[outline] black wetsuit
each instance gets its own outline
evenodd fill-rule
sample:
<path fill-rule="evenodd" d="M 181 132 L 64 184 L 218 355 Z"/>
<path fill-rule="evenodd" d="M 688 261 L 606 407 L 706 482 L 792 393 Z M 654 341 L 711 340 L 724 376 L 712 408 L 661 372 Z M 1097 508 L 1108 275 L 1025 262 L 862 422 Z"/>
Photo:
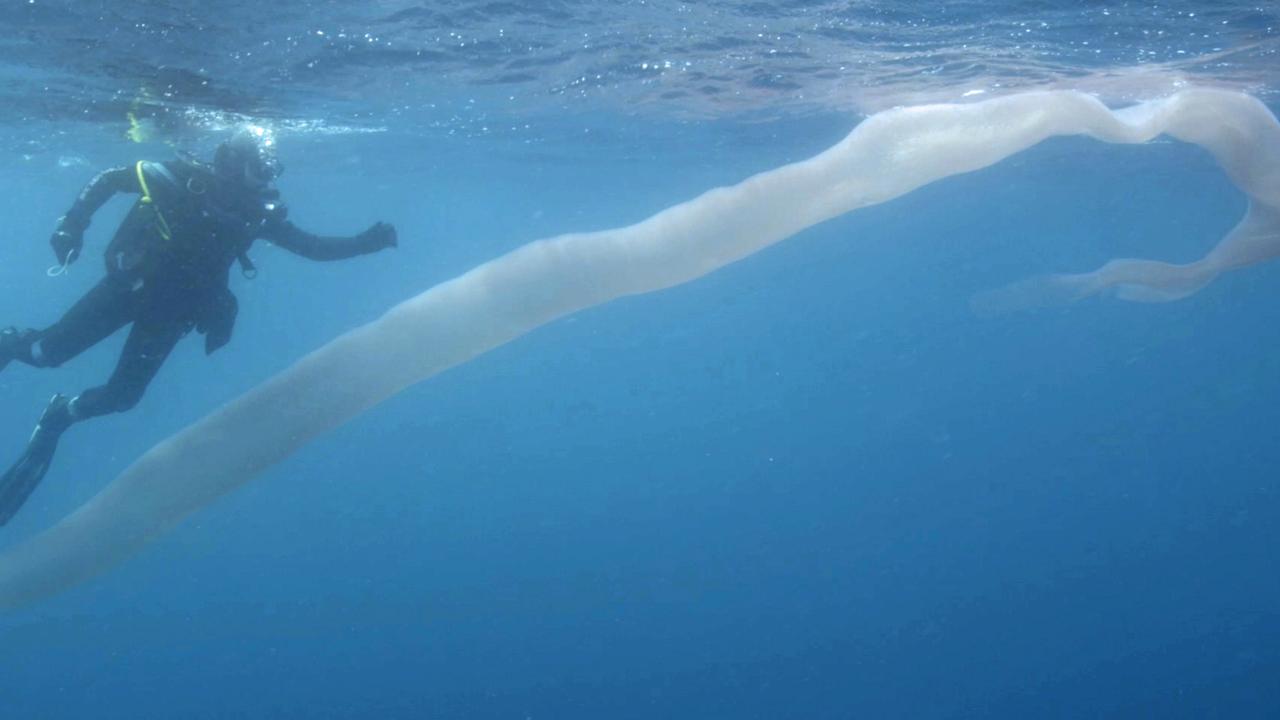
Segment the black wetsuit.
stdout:
<path fill-rule="evenodd" d="M 119 227 L 107 251 L 107 276 L 85 295 L 58 322 L 44 330 L 23 332 L 26 348 L 14 358 L 38 367 L 55 367 L 76 356 L 128 324 L 133 323 L 122 354 L 108 382 L 83 392 L 75 399 L 75 420 L 127 410 L 135 406 L 177 342 L 194 328 L 205 334 L 207 352 L 212 352 L 229 341 L 237 303 L 228 286 L 230 268 L 239 259 L 247 271 L 252 268 L 245 253 L 256 239 L 263 239 L 299 255 L 316 260 L 336 260 L 374 252 L 394 244 L 394 234 L 368 232 L 352 237 L 321 237 L 302 231 L 287 220 L 274 190 L 255 191 L 219 180 L 207 166 L 181 161 L 142 164 L 103 171 L 81 193 L 60 226 L 79 235 L 87 227 L 94 212 L 116 193 L 135 193 L 141 196 Z"/>

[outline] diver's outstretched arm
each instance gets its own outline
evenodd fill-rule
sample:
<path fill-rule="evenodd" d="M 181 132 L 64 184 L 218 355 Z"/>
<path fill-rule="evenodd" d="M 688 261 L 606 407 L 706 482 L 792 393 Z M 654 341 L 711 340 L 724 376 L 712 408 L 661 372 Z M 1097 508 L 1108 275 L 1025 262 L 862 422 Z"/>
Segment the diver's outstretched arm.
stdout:
<path fill-rule="evenodd" d="M 1280 256 L 1280 210 L 1255 201 L 1241 221 L 1202 259 L 1186 264 L 1175 264 L 1145 259 L 1114 259 L 1092 272 L 1077 274 L 1053 274 L 1029 278 L 996 290 L 978 294 L 972 301 L 973 310 L 982 315 L 993 315 L 1065 304 L 1108 291 L 1120 299 L 1139 302 L 1167 302 L 1187 297 L 1202 289 L 1224 272 L 1259 263 Z"/>
<path fill-rule="evenodd" d="M 397 233 L 392 225 L 379 222 L 357 235 L 348 237 L 330 237 L 311 234 L 299 228 L 290 222 L 283 220 L 269 224 L 264 230 L 263 237 L 273 244 L 308 259 L 325 261 L 345 259 L 375 252 L 398 245 Z"/>

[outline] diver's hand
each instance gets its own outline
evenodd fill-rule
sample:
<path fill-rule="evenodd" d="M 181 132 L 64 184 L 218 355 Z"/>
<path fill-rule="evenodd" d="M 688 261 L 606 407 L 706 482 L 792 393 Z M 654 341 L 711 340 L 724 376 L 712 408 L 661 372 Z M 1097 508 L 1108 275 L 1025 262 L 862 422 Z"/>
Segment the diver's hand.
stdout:
<path fill-rule="evenodd" d="M 50 238 L 50 243 L 59 264 L 65 266 L 70 264 L 78 258 L 83 248 L 83 230 L 78 230 L 60 225 Z"/>
<path fill-rule="evenodd" d="M 368 229 L 364 231 L 357 236 L 361 241 L 369 243 L 369 245 L 378 249 L 382 249 L 394 247 L 398 247 L 398 237 L 395 227 L 389 223 L 377 222 Z"/>

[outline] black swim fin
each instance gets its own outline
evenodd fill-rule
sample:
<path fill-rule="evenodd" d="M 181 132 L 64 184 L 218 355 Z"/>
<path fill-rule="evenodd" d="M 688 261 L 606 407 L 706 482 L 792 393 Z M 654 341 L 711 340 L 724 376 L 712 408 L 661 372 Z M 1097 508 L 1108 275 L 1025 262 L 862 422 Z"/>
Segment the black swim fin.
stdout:
<path fill-rule="evenodd" d="M 70 400 L 62 395 L 55 395 L 43 413 L 23 455 L 0 479 L 0 526 L 4 525 L 20 510 L 47 472 L 61 435 L 74 421 L 70 408 Z"/>

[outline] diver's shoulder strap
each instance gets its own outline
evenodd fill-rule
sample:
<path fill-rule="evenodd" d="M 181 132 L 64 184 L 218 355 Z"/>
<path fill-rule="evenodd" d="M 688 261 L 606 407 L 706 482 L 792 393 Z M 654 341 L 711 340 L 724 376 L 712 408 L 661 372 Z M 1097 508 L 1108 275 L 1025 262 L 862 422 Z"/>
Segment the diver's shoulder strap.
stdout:
<path fill-rule="evenodd" d="M 139 161 L 134 165 L 141 192 L 141 198 L 139 202 L 143 205 L 152 208 L 156 219 L 156 229 L 165 240 L 171 239 L 172 235 L 170 227 L 161 210 L 155 202 L 148 185 L 144 168 L 155 168 L 157 164 Z M 168 171 L 164 169 L 165 174 L 172 178 Z"/>
<path fill-rule="evenodd" d="M 150 191 L 146 179 L 144 168 L 146 161 L 138 161 L 135 165 L 135 170 L 142 196 L 143 202 L 151 202 Z"/>
<path fill-rule="evenodd" d="M 146 179 L 150 176 L 153 181 L 157 180 L 171 188 L 178 188 L 182 185 L 177 177 L 164 163 L 145 161 L 138 161 L 135 165 L 135 171 L 144 198 L 151 197 L 151 187 Z"/>
<path fill-rule="evenodd" d="M 170 185 L 176 188 L 180 186 L 179 180 L 165 164 L 160 162 L 146 162 L 145 167 L 146 171 L 151 172 Z"/>

